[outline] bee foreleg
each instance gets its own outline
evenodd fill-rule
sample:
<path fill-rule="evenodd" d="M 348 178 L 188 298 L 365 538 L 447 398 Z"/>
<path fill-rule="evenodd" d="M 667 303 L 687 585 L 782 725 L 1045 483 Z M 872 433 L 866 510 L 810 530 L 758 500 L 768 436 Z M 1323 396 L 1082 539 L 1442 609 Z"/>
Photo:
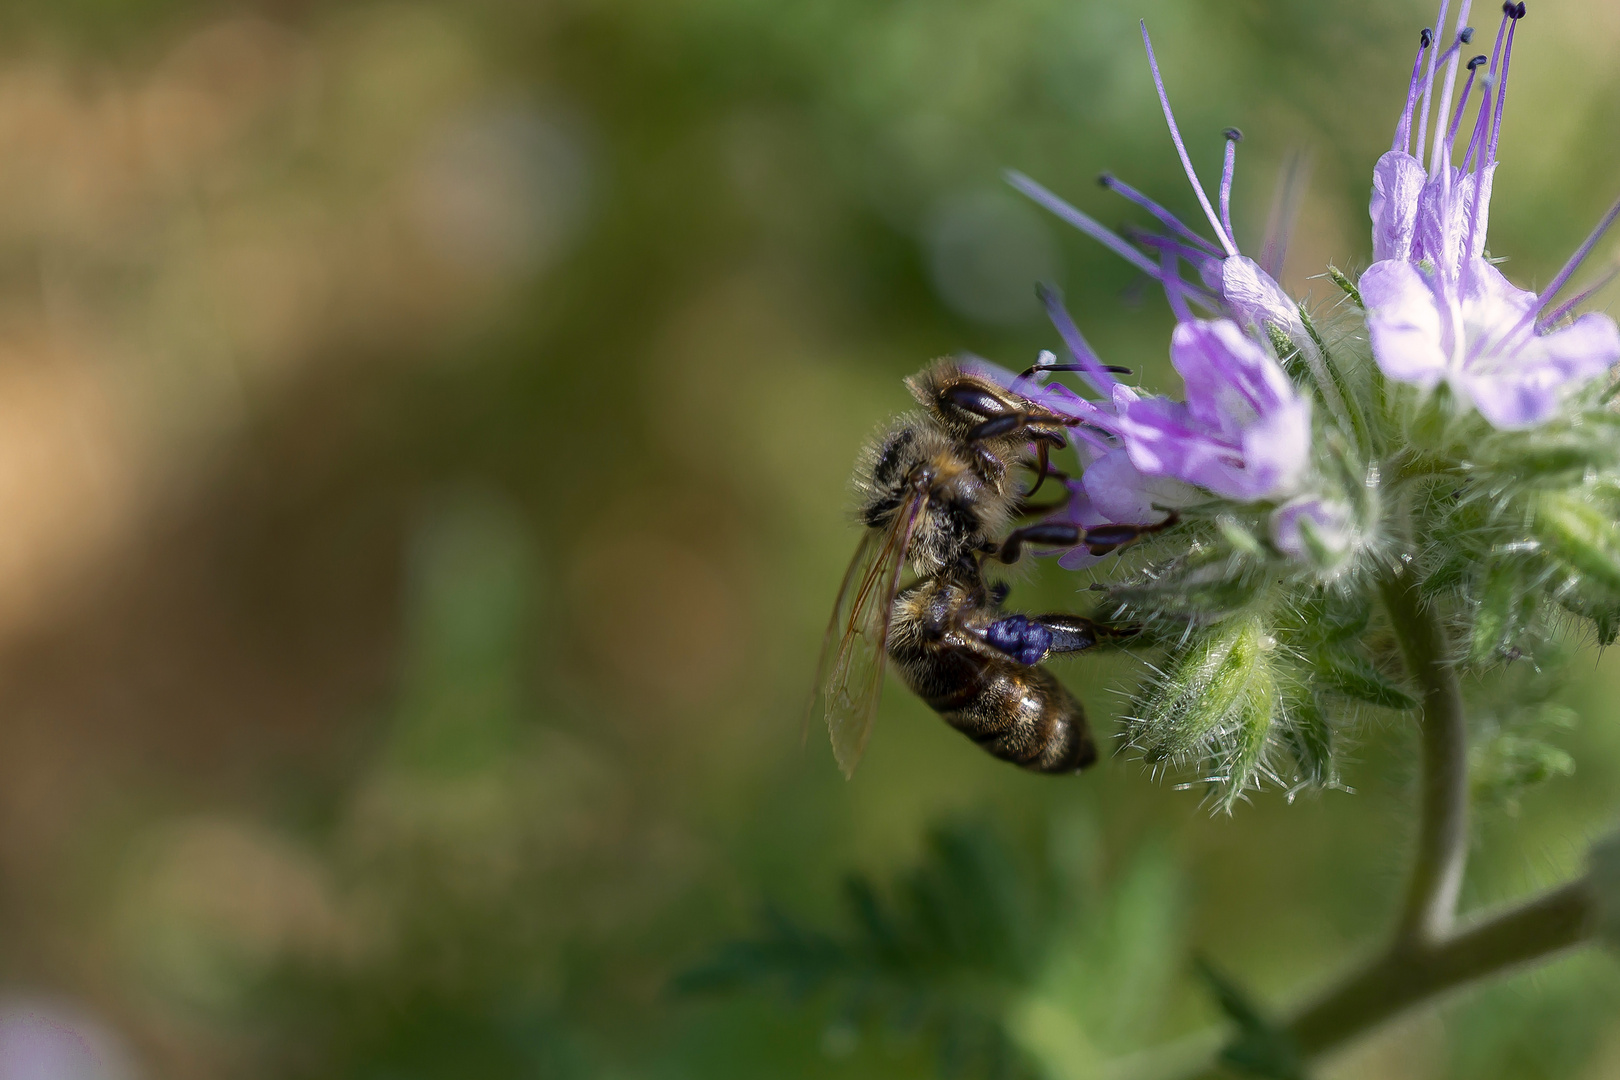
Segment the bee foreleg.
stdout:
<path fill-rule="evenodd" d="M 1154 525 L 1113 524 L 1087 528 L 1074 523 L 1057 521 L 1041 522 L 1015 530 L 1007 536 L 996 556 L 1003 563 L 1014 563 L 1020 557 L 1022 546 L 1027 543 L 1059 547 L 1073 547 L 1085 545 L 1092 555 L 1104 555 L 1177 523 L 1179 517 L 1172 511 L 1165 521 Z"/>
<path fill-rule="evenodd" d="M 1049 459 L 1050 445 L 1044 440 L 1036 440 L 1035 444 L 1037 456 L 1036 479 L 1029 491 L 1025 494 L 1025 498 L 1032 496 L 1040 489 L 1048 475 L 1050 467 Z"/>
<path fill-rule="evenodd" d="M 1038 414 L 1020 411 L 1009 411 L 985 420 L 969 431 L 967 437 L 970 442 L 1020 434 L 1034 426 L 1060 427 L 1079 426 L 1080 420 L 1053 414 Z M 1047 440 L 1060 449 L 1067 446 L 1067 440 L 1055 431 L 1042 431 L 1039 438 Z"/>
<path fill-rule="evenodd" d="M 1073 547 L 1082 542 L 1086 531 L 1083 527 L 1070 522 L 1051 521 L 1041 522 L 1014 530 L 1010 532 L 995 555 L 1001 562 L 1011 564 L 1019 559 L 1024 543 L 1064 547 Z"/>
<path fill-rule="evenodd" d="M 1036 474 L 1035 482 L 1023 497 L 1026 501 L 1038 491 L 1049 476 L 1065 482 L 1070 479 L 1069 473 L 1050 465 L 1050 450 L 1053 446 L 1062 447 L 1066 445 L 1066 441 L 1046 434 L 1037 434 L 1034 439 L 1036 459 L 1033 463 L 1025 462 Z"/>

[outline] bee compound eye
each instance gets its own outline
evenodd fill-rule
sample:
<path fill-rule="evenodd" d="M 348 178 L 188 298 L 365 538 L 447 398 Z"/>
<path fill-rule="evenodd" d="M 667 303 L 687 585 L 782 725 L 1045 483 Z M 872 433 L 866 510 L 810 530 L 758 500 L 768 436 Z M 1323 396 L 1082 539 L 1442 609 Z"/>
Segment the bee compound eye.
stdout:
<path fill-rule="evenodd" d="M 991 418 L 1001 416 L 1009 411 L 1005 403 L 981 387 L 966 383 L 955 383 L 944 388 L 939 395 L 943 403 L 960 409 L 980 417 Z"/>

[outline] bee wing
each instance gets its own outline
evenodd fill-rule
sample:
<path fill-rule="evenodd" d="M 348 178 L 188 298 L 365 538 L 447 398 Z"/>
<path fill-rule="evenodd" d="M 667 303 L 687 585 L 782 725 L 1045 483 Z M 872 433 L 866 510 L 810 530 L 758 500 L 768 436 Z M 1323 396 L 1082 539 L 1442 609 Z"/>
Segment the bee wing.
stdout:
<path fill-rule="evenodd" d="M 900 577 L 914 529 L 926 501 L 926 494 L 913 497 L 897 512 L 893 526 L 883 531 L 867 530 L 846 573 L 823 645 L 816 681 L 825 699 L 826 719 L 835 758 L 846 777 L 852 774 L 867 744 L 881 693 L 887 654 L 885 646 Z"/>

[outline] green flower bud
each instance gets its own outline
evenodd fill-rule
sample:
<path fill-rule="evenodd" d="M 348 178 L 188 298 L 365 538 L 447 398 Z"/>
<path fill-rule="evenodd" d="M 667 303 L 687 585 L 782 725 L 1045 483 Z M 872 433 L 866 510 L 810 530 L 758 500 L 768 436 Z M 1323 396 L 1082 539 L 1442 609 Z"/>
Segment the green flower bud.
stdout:
<path fill-rule="evenodd" d="M 1588 578 L 1613 593 L 1620 595 L 1620 535 L 1610 514 L 1571 494 L 1559 493 L 1539 496 L 1535 503 L 1533 529 L 1552 555 L 1568 568 Z"/>
<path fill-rule="evenodd" d="M 1220 809 L 1229 812 L 1245 790 L 1257 786 L 1265 770 L 1274 717 L 1277 713 L 1281 698 L 1271 665 L 1263 659 L 1254 665 L 1243 692 L 1238 697 L 1232 719 L 1235 723 L 1216 751 L 1225 753 L 1223 776 L 1217 800 Z"/>
<path fill-rule="evenodd" d="M 1499 649 L 1507 643 L 1516 627 L 1520 584 L 1519 568 L 1515 563 L 1503 560 L 1491 564 L 1486 570 L 1480 587 L 1479 604 L 1470 641 L 1469 660 L 1475 663 L 1486 663 L 1496 658 Z"/>
<path fill-rule="evenodd" d="M 1364 307 L 1363 302 L 1358 288 L 1344 272 L 1330 263 L 1327 268 L 1327 275 L 1351 300 L 1357 307 Z"/>
<path fill-rule="evenodd" d="M 1226 810 L 1269 771 L 1267 765 L 1276 717 L 1283 711 L 1283 695 L 1277 668 L 1278 646 L 1261 617 L 1250 615 L 1227 620 L 1195 638 L 1175 655 L 1141 707 L 1136 742 L 1150 760 L 1201 761 L 1209 770 L 1208 779 L 1219 787 L 1217 805 Z"/>
<path fill-rule="evenodd" d="M 1207 742 L 1231 725 L 1241 707 L 1267 647 L 1259 619 L 1246 617 L 1232 619 L 1195 638 L 1167 667 L 1165 675 L 1154 683 L 1154 696 L 1142 713 L 1143 734 L 1140 742 L 1152 760 L 1177 759 L 1204 752 Z"/>

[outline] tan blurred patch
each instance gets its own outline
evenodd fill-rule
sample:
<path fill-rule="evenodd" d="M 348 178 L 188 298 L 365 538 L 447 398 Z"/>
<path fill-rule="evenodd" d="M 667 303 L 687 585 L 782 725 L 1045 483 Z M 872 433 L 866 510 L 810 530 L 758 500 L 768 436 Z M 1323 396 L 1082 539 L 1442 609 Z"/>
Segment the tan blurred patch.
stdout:
<path fill-rule="evenodd" d="M 648 530 L 646 522 L 638 522 L 632 534 L 580 552 L 573 570 L 583 631 L 581 637 L 599 670 L 612 680 L 613 693 L 629 692 L 645 701 L 684 710 L 702 706 L 725 694 L 739 674 L 749 651 L 751 627 L 737 591 L 737 568 L 725 565 L 726 546 L 703 549 L 681 535 Z"/>
<path fill-rule="evenodd" d="M 1355 266 L 1368 242 L 1361 233 L 1354 232 L 1341 213 L 1343 202 L 1318 186 L 1306 188 L 1301 200 L 1297 226 L 1290 240 L 1282 282 L 1286 290 L 1294 297 L 1309 297 L 1313 308 L 1333 305 L 1342 299 L 1342 294 L 1332 283 L 1321 276 L 1326 265 Z"/>
<path fill-rule="evenodd" d="M 490 70 L 450 15 L 398 7 L 377 9 L 300 32 L 246 16 L 218 22 L 191 33 L 145 70 L 91 68 L 44 55 L 0 69 L 0 521 L 0 638 L 37 619 L 162 500 L 196 482 L 216 448 L 275 398 L 312 359 L 419 357 L 441 332 L 487 306 L 530 263 L 511 257 L 473 266 L 438 240 L 444 230 L 417 196 L 425 153 L 437 146 L 439 173 L 495 177 L 456 193 L 455 211 L 493 235 L 553 220 L 547 242 L 562 243 L 582 203 L 580 153 L 569 132 L 497 93 Z M 470 126 L 489 169 L 447 167 Z M 547 153 L 505 152 L 503 138 L 543 146 Z M 489 103 L 515 122 L 479 127 Z"/>
<path fill-rule="evenodd" d="M 1330 1060 L 1320 1074 L 1323 1080 L 1422 1080 L 1445 1075 L 1446 1031 L 1440 1014 L 1430 1007 L 1408 1015 L 1351 1046 L 1348 1050 Z"/>
<path fill-rule="evenodd" d="M 116 906 L 115 921 L 123 951 L 141 971 L 147 986 L 201 1005 L 220 1005 L 240 991 L 244 972 L 258 972 L 291 955 L 315 958 L 351 956 L 359 951 L 359 926 L 342 914 L 325 871 L 312 854 L 263 827 L 244 820 L 199 817 L 162 826 L 136 845 L 137 859 Z"/>
<path fill-rule="evenodd" d="M 1580 1076 L 1585 1080 L 1607 1080 L 1620 1075 L 1620 1028 L 1612 1025 L 1604 1035 Z"/>
<path fill-rule="evenodd" d="M 495 766 L 456 776 L 426 775 L 406 769 L 380 769 L 359 786 L 340 831 L 341 859 L 385 891 L 368 902 L 372 910 L 406 909 L 416 900 L 395 886 L 412 868 L 429 870 L 441 888 L 463 901 L 494 905 L 510 895 L 521 875 L 551 872 L 578 860 L 626 817 L 624 785 L 607 763 L 580 743 L 554 732 L 543 732 L 533 747 Z"/>
<path fill-rule="evenodd" d="M 0 634 L 16 629 L 31 613 L 45 609 L 75 585 L 74 569 L 105 555 L 135 510 L 137 491 L 127 455 L 129 432 L 105 384 L 76 359 L 39 342 L 35 347 L 0 343 L 0 518 L 8 522 L 0 536 Z"/>

